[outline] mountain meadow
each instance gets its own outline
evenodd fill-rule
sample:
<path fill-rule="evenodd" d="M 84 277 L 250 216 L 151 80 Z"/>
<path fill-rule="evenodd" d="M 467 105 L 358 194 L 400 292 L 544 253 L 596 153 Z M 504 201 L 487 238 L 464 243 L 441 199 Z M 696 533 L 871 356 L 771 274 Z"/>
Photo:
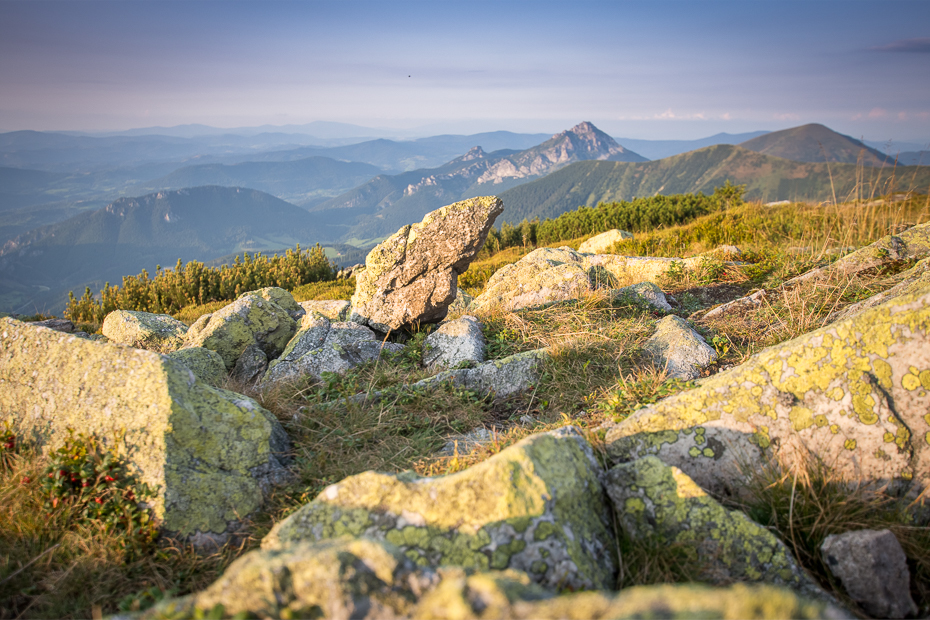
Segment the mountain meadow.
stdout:
<path fill-rule="evenodd" d="M 235 133 L 201 127 L 176 128 L 175 135 L 84 136 L 33 131 L 0 136 L 0 430 L 0 620 L 19 618 L 618 618 L 930 618 L 930 166 L 901 164 L 872 146 L 818 125 L 689 141 L 618 141 L 585 121 L 553 136 L 504 132 L 395 141 L 382 136 L 320 137 L 263 127 Z"/>

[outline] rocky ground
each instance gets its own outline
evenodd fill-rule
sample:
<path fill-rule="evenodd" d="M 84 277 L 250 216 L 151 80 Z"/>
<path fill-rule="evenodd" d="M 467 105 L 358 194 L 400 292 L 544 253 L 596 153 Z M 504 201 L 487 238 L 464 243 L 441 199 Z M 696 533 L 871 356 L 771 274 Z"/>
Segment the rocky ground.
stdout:
<path fill-rule="evenodd" d="M 0 414 L 6 422 L 2 498 L 22 512 L 33 501 L 29 484 L 46 465 L 41 452 L 67 445 L 69 428 L 92 437 L 125 460 L 127 471 L 155 491 L 146 503 L 162 540 L 142 547 L 122 543 L 121 553 L 90 566 L 59 555 L 77 543 L 54 538 L 34 522 L 1 532 L 11 551 L 0 573 L 0 593 L 13 615 L 80 615 L 80 605 L 55 607 L 50 591 L 101 568 L 139 574 L 112 588 L 92 586 L 80 595 L 92 609 L 157 618 L 248 616 L 277 617 L 619 618 L 624 617 L 925 617 L 930 615 L 930 507 L 930 224 L 881 223 L 856 239 L 842 238 L 843 253 L 786 251 L 811 240 L 757 236 L 740 247 L 718 243 L 705 222 L 639 239 L 617 231 L 557 248 L 522 248 L 483 258 L 478 251 L 503 204 L 492 196 L 450 205 L 401 230 L 374 250 L 355 279 L 353 299 L 310 299 L 274 287 L 248 292 L 228 304 L 174 317 L 124 310 L 77 334 L 70 322 L 1 319 Z M 661 247 L 666 239 L 678 244 L 679 256 L 646 255 L 642 247 Z M 55 563 L 54 581 L 34 571 Z M 97 537 L 84 525 L 78 541 Z"/>

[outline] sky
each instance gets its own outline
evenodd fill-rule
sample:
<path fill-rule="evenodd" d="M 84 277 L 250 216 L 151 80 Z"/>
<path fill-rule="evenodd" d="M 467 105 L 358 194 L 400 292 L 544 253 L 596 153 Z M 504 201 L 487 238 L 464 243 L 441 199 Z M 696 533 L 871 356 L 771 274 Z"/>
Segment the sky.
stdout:
<path fill-rule="evenodd" d="M 587 119 L 611 135 L 643 139 L 695 139 L 722 132 L 774 130 L 815 122 L 860 139 L 930 143 L 930 1 L 871 0 L 595 1 L 354 1 L 70 1 L 0 0 L 0 131 L 33 130 L 109 131 L 197 123 L 220 127 L 302 124 L 320 120 L 349 123 L 412 135 L 502 130 L 553 134 Z"/>

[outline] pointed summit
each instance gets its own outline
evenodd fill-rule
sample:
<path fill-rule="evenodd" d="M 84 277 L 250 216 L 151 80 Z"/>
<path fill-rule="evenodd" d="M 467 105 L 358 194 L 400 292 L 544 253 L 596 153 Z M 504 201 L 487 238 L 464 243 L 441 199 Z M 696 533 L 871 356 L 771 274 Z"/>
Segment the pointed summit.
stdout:
<path fill-rule="evenodd" d="M 590 160 L 588 159 L 623 161 L 646 161 L 645 159 L 627 150 L 619 144 L 615 140 L 588 121 L 584 121 L 571 128 L 555 135 L 551 139 L 540 146 L 561 144 L 563 148 L 575 154 L 576 160 Z"/>

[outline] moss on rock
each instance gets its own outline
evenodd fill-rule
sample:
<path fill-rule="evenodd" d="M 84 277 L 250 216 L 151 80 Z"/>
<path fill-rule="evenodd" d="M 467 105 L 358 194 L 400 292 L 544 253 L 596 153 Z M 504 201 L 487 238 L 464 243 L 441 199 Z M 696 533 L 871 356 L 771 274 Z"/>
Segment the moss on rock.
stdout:
<path fill-rule="evenodd" d="M 168 315 L 126 310 L 116 310 L 109 313 L 104 320 L 101 330 L 104 335 L 112 342 L 163 353 L 167 353 L 178 349 L 183 345 L 188 326 L 184 323 Z"/>
<path fill-rule="evenodd" d="M 534 565 L 542 569 L 532 573 L 534 581 L 552 589 L 585 589 L 609 587 L 614 577 L 613 541 L 608 512 L 598 477 L 599 467 L 588 444 L 573 427 L 530 437 L 468 470 L 440 478 L 413 478 L 368 472 L 348 478 L 325 489 L 318 498 L 275 526 L 262 543 L 263 548 L 278 549 L 300 540 L 320 540 L 346 536 L 368 536 L 387 541 L 401 548 L 408 558 L 422 566 L 451 565 L 482 570 L 514 568 L 529 572 Z"/>

